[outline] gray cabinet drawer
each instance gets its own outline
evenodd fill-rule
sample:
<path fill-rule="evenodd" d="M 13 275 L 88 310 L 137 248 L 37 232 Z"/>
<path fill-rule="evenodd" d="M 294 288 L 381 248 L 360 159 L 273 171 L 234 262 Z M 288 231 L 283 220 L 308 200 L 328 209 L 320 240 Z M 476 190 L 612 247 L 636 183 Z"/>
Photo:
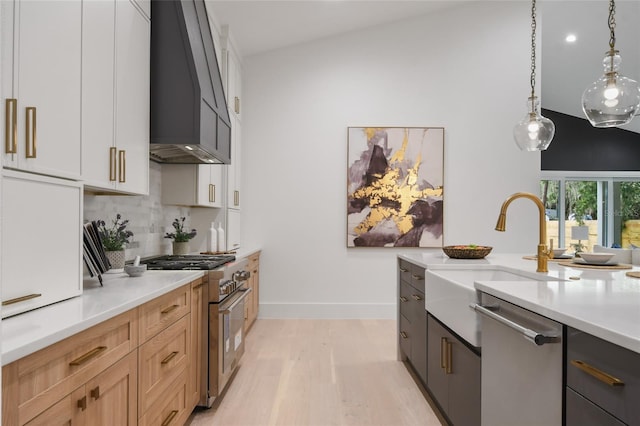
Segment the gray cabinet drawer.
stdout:
<path fill-rule="evenodd" d="M 400 282 L 400 287 L 399 291 L 400 295 L 399 302 L 398 300 L 400 314 L 406 318 L 410 322 L 413 315 L 413 303 L 412 295 L 416 291 L 410 285 L 404 282 Z"/>
<path fill-rule="evenodd" d="M 412 267 L 415 265 L 413 265 L 409 262 L 405 260 L 399 259 L 398 262 L 398 270 L 400 275 L 400 279 L 405 282 L 410 283 L 411 283 Z"/>
<path fill-rule="evenodd" d="M 411 356 L 411 325 L 407 319 L 404 316 L 400 315 L 399 324 L 399 344 L 401 350 L 407 358 Z"/>
<path fill-rule="evenodd" d="M 572 389 L 606 411 L 629 425 L 640 425 L 640 354 L 631 351 L 578 330 L 569 327 L 567 337 L 567 385 Z"/>
<path fill-rule="evenodd" d="M 425 289 L 424 272 L 425 271 L 423 267 L 414 264 L 402 259 L 398 259 L 398 268 L 401 280 L 409 284 L 418 290 L 424 293 Z"/>
<path fill-rule="evenodd" d="M 566 426 L 624 426 L 624 424 L 617 419 L 594 404 L 569 388 L 566 388 Z"/>

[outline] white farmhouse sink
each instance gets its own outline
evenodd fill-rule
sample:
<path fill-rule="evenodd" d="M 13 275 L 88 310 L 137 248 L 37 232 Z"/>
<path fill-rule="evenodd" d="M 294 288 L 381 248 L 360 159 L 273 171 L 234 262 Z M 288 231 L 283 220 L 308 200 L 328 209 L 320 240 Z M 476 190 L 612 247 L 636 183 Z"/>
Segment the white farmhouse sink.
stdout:
<path fill-rule="evenodd" d="M 480 266 L 476 265 L 465 268 L 461 265 L 457 267 L 449 267 L 429 269 L 425 270 L 425 277 L 426 309 L 433 315 L 473 346 L 481 347 L 480 320 L 476 312 L 468 306 L 478 301 L 474 285 L 475 281 L 558 281 L 559 278 L 531 272 L 526 272 L 493 265 Z"/>

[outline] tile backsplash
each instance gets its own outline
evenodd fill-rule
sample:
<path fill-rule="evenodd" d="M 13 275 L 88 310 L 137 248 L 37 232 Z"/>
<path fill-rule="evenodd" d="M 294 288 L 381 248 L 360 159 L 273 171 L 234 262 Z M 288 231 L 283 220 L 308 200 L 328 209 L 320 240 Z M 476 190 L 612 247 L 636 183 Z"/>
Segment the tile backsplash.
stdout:
<path fill-rule="evenodd" d="M 175 218 L 186 217 L 187 227 L 191 222 L 191 207 L 165 205 L 161 204 L 161 183 L 162 177 L 160 164 L 150 161 L 149 180 L 149 196 L 109 195 L 96 195 L 85 193 L 84 202 L 84 220 L 88 221 L 102 219 L 108 224 L 114 220 L 118 212 L 123 218 L 129 220 L 128 228 L 134 234 L 129 245 L 125 250 L 125 256 L 128 261 L 138 256 L 145 257 L 161 254 L 170 254 L 172 250 L 171 245 L 172 240 L 164 238 L 165 233 L 174 231 L 171 224 Z"/>

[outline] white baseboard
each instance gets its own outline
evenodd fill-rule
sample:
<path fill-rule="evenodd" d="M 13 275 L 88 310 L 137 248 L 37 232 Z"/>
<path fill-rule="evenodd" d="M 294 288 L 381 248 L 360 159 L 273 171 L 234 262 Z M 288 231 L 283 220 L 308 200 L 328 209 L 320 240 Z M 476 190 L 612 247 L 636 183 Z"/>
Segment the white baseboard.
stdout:
<path fill-rule="evenodd" d="M 396 319 L 397 312 L 397 308 L 396 304 L 360 304 L 346 303 L 342 304 L 330 303 L 260 303 L 259 308 L 259 318 L 281 319 L 292 318 L 321 319 Z"/>

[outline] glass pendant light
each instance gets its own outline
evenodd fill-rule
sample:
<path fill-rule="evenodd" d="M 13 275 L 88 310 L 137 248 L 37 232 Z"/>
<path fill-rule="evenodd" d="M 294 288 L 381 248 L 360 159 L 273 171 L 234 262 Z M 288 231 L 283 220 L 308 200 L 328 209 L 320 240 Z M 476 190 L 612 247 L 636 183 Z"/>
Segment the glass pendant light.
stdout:
<path fill-rule="evenodd" d="M 640 89 L 637 82 L 619 74 L 621 59 L 619 53 L 615 48 L 615 0 L 609 0 L 609 15 L 608 24 L 610 32 L 609 50 L 605 55 L 603 62 L 604 73 L 601 77 L 585 90 L 582 96 L 582 105 L 585 115 L 594 127 L 615 127 L 629 123 L 640 108 Z"/>
<path fill-rule="evenodd" d="M 532 30 L 531 39 L 531 74 L 530 78 L 531 94 L 527 102 L 528 111 L 521 121 L 518 122 L 513 131 L 516 143 L 521 150 L 526 151 L 539 151 L 546 150 L 550 144 L 555 133 L 555 125 L 550 119 L 543 117 L 540 113 L 540 105 L 538 99 L 535 95 L 536 46 L 535 42 L 536 38 L 536 0 L 532 0 L 531 15 L 532 21 L 531 26 Z"/>

